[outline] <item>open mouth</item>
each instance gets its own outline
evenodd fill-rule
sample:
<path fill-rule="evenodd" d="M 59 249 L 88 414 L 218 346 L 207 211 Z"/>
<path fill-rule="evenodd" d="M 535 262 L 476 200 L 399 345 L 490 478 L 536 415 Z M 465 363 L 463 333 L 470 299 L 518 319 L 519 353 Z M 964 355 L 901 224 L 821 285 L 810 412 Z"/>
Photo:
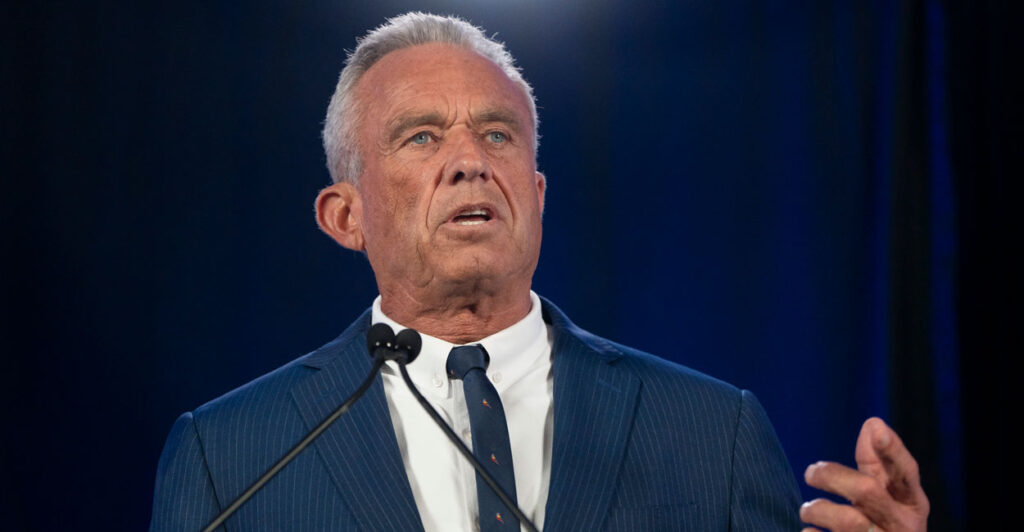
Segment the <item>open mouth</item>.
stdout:
<path fill-rule="evenodd" d="M 460 225 L 469 226 L 482 224 L 492 219 L 492 216 L 488 209 L 480 208 L 473 208 L 461 211 L 455 216 L 452 218 L 451 222 Z"/>

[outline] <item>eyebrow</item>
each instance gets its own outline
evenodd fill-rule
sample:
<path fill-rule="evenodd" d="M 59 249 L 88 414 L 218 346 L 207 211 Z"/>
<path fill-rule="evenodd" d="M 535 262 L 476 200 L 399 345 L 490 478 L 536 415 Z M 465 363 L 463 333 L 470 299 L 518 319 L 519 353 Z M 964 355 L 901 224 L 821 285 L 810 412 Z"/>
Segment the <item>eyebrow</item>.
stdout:
<path fill-rule="evenodd" d="M 401 114 L 389 121 L 387 128 L 388 134 L 388 142 L 392 143 L 399 139 L 410 129 L 425 125 L 430 125 L 438 127 L 443 127 L 446 121 L 444 117 L 439 113 L 435 112 L 427 112 L 423 113 L 415 113 Z"/>
<path fill-rule="evenodd" d="M 473 115 L 473 121 L 480 123 L 503 123 L 518 131 L 523 131 L 523 125 L 517 114 L 509 109 L 499 107 L 497 108 L 487 108 Z"/>

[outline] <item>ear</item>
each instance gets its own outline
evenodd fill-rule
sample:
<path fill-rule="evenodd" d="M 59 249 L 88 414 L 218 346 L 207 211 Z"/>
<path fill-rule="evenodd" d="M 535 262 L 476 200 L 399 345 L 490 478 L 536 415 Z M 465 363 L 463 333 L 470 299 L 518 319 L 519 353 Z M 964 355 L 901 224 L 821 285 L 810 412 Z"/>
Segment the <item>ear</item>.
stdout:
<path fill-rule="evenodd" d="M 350 182 L 339 182 L 321 190 L 315 202 L 316 219 L 321 230 L 344 247 L 356 251 L 365 251 L 365 241 L 362 229 L 362 206 L 361 197 L 358 191 Z"/>
<path fill-rule="evenodd" d="M 542 172 L 536 171 L 535 174 L 536 181 L 536 185 L 538 190 L 538 197 L 540 209 L 541 214 L 543 214 L 546 188 L 546 177 Z"/>

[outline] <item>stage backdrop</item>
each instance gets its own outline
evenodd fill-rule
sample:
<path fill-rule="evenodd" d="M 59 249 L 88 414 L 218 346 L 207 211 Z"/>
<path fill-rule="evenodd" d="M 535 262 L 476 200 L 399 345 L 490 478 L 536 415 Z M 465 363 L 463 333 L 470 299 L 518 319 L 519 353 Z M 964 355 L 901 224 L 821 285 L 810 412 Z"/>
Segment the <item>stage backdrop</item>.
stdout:
<path fill-rule="evenodd" d="M 2 521 L 19 530 L 139 530 L 148 522 L 156 461 L 175 417 L 319 346 L 339 334 L 378 294 L 365 257 L 342 249 L 316 229 L 312 208 L 317 191 L 329 183 L 318 132 L 346 52 L 367 29 L 410 9 L 459 14 L 506 42 L 536 90 L 541 120 L 540 168 L 548 177 L 543 249 L 534 287 L 587 330 L 700 370 L 757 393 L 773 421 L 796 474 L 818 458 L 852 462 L 854 442 L 863 418 L 878 414 L 894 424 L 921 460 L 938 530 L 960 528 L 965 519 L 956 281 L 958 259 L 956 173 L 950 156 L 949 7 L 932 1 L 892 6 L 884 2 L 680 2 L 670 6 L 610 0 L 577 3 L 476 1 L 378 2 L 358 8 L 339 2 L 136 3 L 119 6 L 34 4 L 6 8 L 3 34 L 4 207 L 4 416 Z"/>

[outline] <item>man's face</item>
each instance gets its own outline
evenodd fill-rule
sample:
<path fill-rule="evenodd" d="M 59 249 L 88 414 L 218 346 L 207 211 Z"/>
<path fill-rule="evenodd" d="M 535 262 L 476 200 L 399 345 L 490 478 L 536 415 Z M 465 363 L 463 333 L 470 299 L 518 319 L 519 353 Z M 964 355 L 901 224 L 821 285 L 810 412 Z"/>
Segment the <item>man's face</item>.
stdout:
<path fill-rule="evenodd" d="M 364 168 L 357 185 L 362 211 L 352 210 L 365 243 L 365 249 L 382 290 L 387 286 L 409 292 L 452 283 L 480 288 L 509 281 L 524 281 L 528 287 L 539 257 L 545 181 L 536 170 L 532 118 L 526 94 L 494 64 L 475 53 L 459 47 L 437 43 L 406 48 L 387 54 L 364 74 L 354 90 L 360 116 L 356 128 Z"/>

